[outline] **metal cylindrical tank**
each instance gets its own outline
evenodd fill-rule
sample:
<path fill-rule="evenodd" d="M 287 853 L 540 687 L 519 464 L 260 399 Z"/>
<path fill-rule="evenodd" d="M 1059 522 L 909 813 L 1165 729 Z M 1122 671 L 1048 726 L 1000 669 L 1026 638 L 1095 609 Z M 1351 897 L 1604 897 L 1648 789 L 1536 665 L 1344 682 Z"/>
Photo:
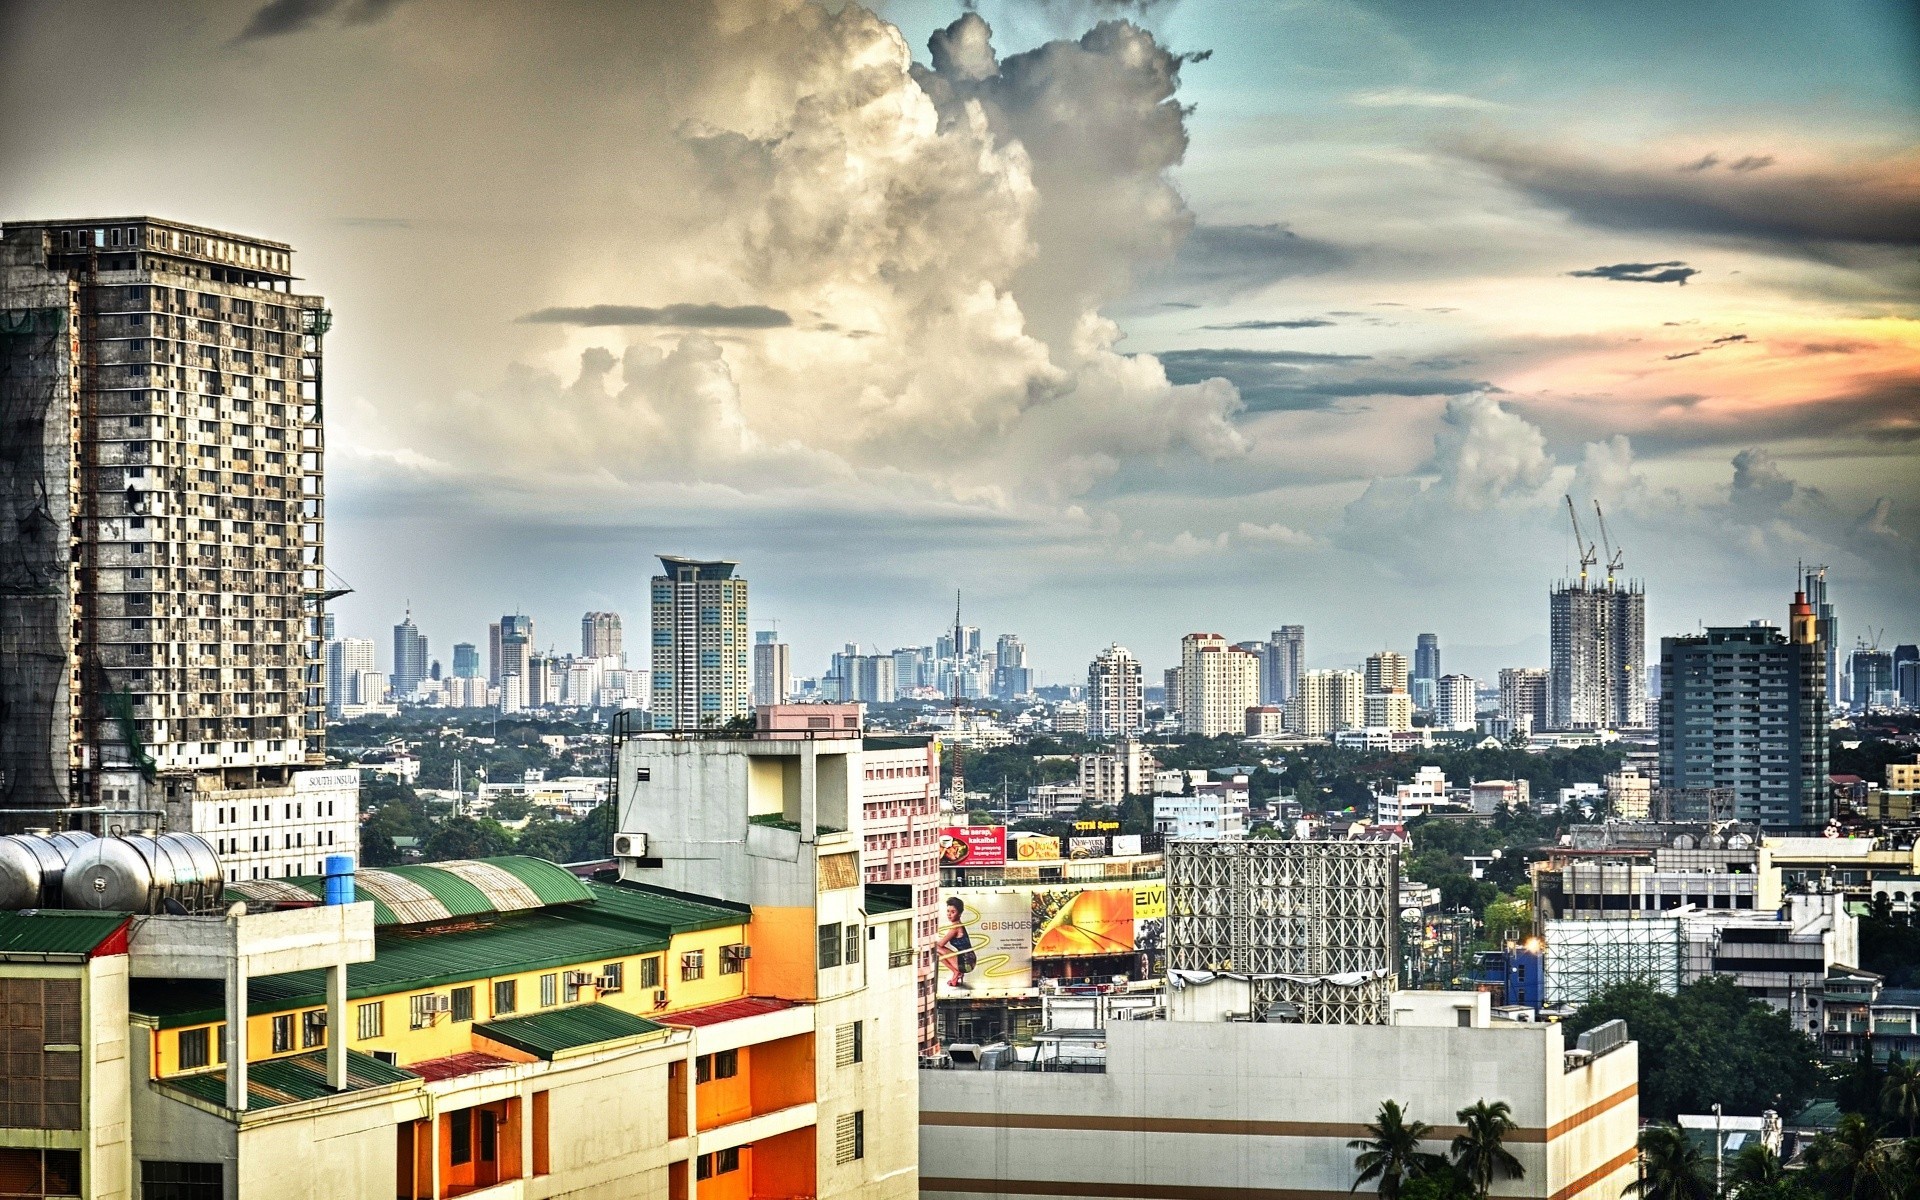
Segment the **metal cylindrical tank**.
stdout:
<path fill-rule="evenodd" d="M 81 849 L 67 865 L 62 890 L 65 907 L 109 911 L 156 913 L 165 910 L 169 900 L 192 912 L 213 907 L 221 897 L 223 876 L 216 853 L 204 840 L 193 834 L 173 833 L 160 835 L 134 835 L 97 839 Z"/>
<path fill-rule="evenodd" d="M 0 911 L 58 905 L 61 899 L 63 875 L 68 862 L 80 847 L 95 838 L 85 831 L 68 831 L 56 835 L 26 834 L 0 837 Z"/>
<path fill-rule="evenodd" d="M 324 896 L 326 905 L 344 905 L 354 903 L 356 898 L 354 862 L 350 855 L 329 855 L 324 858 L 325 879 L 324 884 Z"/>

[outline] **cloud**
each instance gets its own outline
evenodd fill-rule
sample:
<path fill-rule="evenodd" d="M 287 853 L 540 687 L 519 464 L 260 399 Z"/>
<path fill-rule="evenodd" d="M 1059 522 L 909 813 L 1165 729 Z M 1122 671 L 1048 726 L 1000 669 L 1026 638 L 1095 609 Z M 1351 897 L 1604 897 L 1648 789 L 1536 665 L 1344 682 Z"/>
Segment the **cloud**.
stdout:
<path fill-rule="evenodd" d="M 577 325 L 587 327 L 610 326 L 667 326 L 697 328 L 767 329 L 793 325 L 789 313 L 763 305 L 736 306 L 681 303 L 658 308 L 605 304 L 575 307 L 550 307 L 537 310 L 519 318 L 524 323 Z"/>
<path fill-rule="evenodd" d="M 1201 326 L 1204 330 L 1217 331 L 1299 329 L 1331 326 L 1337 323 L 1330 320 L 1319 318 L 1302 318 L 1286 320 L 1250 320 Z"/>
<path fill-rule="evenodd" d="M 1870 157 L 1792 173 L 1772 169 L 1773 156 L 1745 156 L 1723 172 L 1711 170 L 1718 158 L 1711 154 L 1679 170 L 1582 157 L 1554 148 L 1508 144 L 1480 144 L 1461 147 L 1460 153 L 1541 202 L 1560 208 L 1593 225 L 1623 230 L 1686 232 L 1768 243 L 1799 252 L 1824 243 L 1893 248 L 1920 246 L 1920 152 Z"/>
<path fill-rule="evenodd" d="M 1289 411 L 1328 409 L 1348 400 L 1370 397 L 1425 397 L 1458 395 L 1492 388 L 1484 381 L 1436 374 L 1426 368 L 1409 371 L 1377 361 L 1368 355 L 1229 348 L 1210 348 L 1161 352 L 1159 357 L 1171 381 L 1185 384 L 1216 377 L 1232 382 L 1248 412 Z"/>
<path fill-rule="evenodd" d="M 1411 88 L 1390 88 L 1354 93 L 1346 97 L 1347 104 L 1363 107 L 1395 107 L 1488 110 L 1505 109 L 1505 105 L 1462 94 L 1429 91 Z"/>
<path fill-rule="evenodd" d="M 1311 535 L 1294 529 L 1281 523 L 1259 524 L 1243 521 L 1237 527 L 1237 534 L 1240 540 L 1248 543 L 1300 548 L 1316 546 L 1320 542 Z"/>
<path fill-rule="evenodd" d="M 253 13 L 247 24 L 235 38 L 236 43 L 288 35 L 307 30 L 341 7 L 341 0 L 270 0 Z M 347 24 L 371 24 L 382 20 L 405 0 L 354 0 L 343 16 Z"/>
<path fill-rule="evenodd" d="M 1676 283 L 1684 286 L 1689 278 L 1700 273 L 1697 269 L 1689 268 L 1683 262 L 1671 261 L 1658 263 L 1622 263 L 1569 272 L 1572 277 L 1602 278 L 1622 282 Z"/>
<path fill-rule="evenodd" d="M 1732 460 L 1734 472 L 1730 490 L 1730 501 L 1735 509 L 1750 514 L 1769 514 L 1777 512 L 1793 499 L 1797 490 L 1795 483 L 1784 474 L 1771 452 L 1762 447 L 1751 447 L 1738 452 Z"/>
<path fill-rule="evenodd" d="M 1151 296 L 1172 293 L 1175 299 L 1217 301 L 1254 291 L 1284 279 L 1329 273 L 1351 265 L 1355 257 L 1349 249 L 1324 240 L 1302 236 L 1281 223 L 1230 225 L 1198 224 L 1180 247 L 1174 262 L 1143 276 L 1143 287 Z"/>

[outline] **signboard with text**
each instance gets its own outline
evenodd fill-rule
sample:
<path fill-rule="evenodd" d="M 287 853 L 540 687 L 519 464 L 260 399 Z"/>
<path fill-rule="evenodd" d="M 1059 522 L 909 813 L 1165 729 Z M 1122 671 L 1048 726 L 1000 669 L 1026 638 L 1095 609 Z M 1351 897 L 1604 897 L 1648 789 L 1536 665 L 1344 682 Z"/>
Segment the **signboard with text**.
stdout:
<path fill-rule="evenodd" d="M 1007 830 L 1003 825 L 974 825 L 942 828 L 940 844 L 940 864 L 944 867 L 985 867 L 1004 866 L 1007 861 Z"/>

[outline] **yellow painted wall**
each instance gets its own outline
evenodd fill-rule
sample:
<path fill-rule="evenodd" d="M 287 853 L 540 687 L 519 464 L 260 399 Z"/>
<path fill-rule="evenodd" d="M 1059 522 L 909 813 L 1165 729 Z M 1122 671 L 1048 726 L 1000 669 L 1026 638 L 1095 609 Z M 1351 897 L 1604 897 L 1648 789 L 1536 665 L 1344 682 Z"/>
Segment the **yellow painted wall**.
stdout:
<path fill-rule="evenodd" d="M 345 1015 L 350 1048 L 365 1053 L 392 1052 L 402 1066 L 473 1050 L 470 1022 L 453 1020 L 451 1012 L 436 1014 L 428 1027 L 411 1029 L 412 996 L 427 994 L 449 996 L 455 987 L 474 988 L 474 1022 L 528 1015 L 547 1010 L 541 1005 L 540 976 L 555 974 L 556 1007 L 566 1007 L 564 979 L 566 970 L 583 970 L 597 977 L 611 961 L 623 963 L 623 991 L 603 994 L 590 987 L 580 988 L 575 1004 L 600 1003 L 647 1018 L 743 997 L 756 974 L 757 960 L 749 960 L 740 974 L 721 975 L 722 946 L 749 941 L 745 924 L 675 935 L 667 952 L 595 960 L 540 971 L 505 974 L 459 983 L 350 1000 Z M 290 1010 L 295 1025 L 293 1050 L 276 1056 L 271 1050 L 272 1013 L 249 1017 L 248 1061 L 254 1062 L 306 1053 L 319 1048 L 300 1046 L 301 1014 L 316 1007 Z M 153 1061 L 158 1078 L 179 1074 L 179 1029 L 155 1030 Z M 381 1037 L 361 1040 L 357 1035 L 360 1005 L 375 1002 L 384 1004 L 384 1031 Z M 655 1008 L 652 987 L 642 987 L 642 963 L 649 958 L 659 959 L 660 986 L 669 993 L 666 1007 Z M 517 983 L 516 1008 L 507 1014 L 494 1012 L 494 983 L 508 980 Z M 696 949 L 704 952 L 705 972 L 699 981 L 681 981 L 681 953 Z M 220 1070 L 218 1025 L 188 1026 L 213 1030 L 213 1059 L 204 1070 Z"/>

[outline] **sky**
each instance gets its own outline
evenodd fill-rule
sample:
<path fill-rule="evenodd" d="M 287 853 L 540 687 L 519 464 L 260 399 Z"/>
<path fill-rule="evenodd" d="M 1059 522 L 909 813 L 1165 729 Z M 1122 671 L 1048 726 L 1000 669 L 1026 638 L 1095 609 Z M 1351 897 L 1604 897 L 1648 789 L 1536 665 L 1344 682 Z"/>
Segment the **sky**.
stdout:
<path fill-rule="evenodd" d="M 1437 632 L 1448 671 L 1545 664 L 1547 588 L 1578 565 L 1565 499 L 1647 591 L 1649 637 L 1785 615 L 1797 562 L 1827 564 L 1843 640 L 1920 641 L 1920 17 L 1892 2 L 1226 0 L 819 3 L 785 0 L 509 4 L 459 0 L 253 0 L 160 6 L 125 0 L 0 0 L 0 103 L 49 118 L 0 122 L 0 220 L 150 214 L 291 242 L 304 289 L 327 296 L 328 563 L 343 587 L 339 631 L 380 643 L 408 605 L 442 661 L 505 611 L 533 614 L 540 642 L 575 651 L 581 611 L 622 611 L 637 652 L 657 553 L 739 559 L 757 628 L 775 624 L 808 675 L 845 641 L 884 648 L 929 643 L 961 598 L 967 623 L 1024 636 L 1043 682 L 1077 682 L 1095 650 L 1117 640 L 1158 671 L 1192 630 L 1248 639 L 1304 623 L 1312 665 L 1336 665 Z"/>

